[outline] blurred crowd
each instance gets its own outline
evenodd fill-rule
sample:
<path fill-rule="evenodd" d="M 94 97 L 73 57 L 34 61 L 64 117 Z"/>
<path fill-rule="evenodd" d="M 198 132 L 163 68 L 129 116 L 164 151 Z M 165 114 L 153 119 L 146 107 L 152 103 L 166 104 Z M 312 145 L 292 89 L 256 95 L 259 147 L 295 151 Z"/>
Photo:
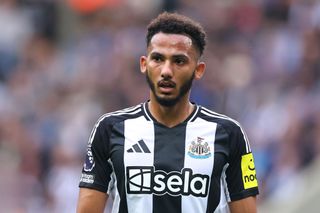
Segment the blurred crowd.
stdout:
<path fill-rule="evenodd" d="M 281 199 L 290 199 L 302 184 L 297 175 L 320 155 L 320 1 L 314 0 L 160 0 L 153 1 L 143 0 L 71 0 L 65 1 L 43 0 L 0 0 L 0 194 L 0 212 L 74 212 L 78 193 L 78 184 L 88 138 L 92 127 L 101 114 L 144 102 L 148 97 L 148 88 L 144 77 L 139 70 L 139 57 L 145 53 L 145 30 L 149 20 L 162 11 L 176 11 L 189 16 L 202 23 L 208 33 L 208 44 L 204 58 L 207 64 L 205 77 L 193 85 L 192 100 L 215 111 L 226 114 L 240 121 L 249 136 L 254 153 L 260 188 L 259 203 L 272 196 Z M 290 180 L 291 187 L 281 187 Z"/>

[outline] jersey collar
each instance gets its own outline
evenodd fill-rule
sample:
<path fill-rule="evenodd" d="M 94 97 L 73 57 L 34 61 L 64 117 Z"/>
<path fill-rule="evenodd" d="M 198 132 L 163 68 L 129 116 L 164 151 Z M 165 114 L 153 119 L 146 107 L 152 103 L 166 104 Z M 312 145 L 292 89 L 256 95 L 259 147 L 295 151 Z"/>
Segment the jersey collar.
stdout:
<path fill-rule="evenodd" d="M 148 121 L 152 121 L 161 125 L 163 125 L 157 121 L 152 115 L 149 109 L 148 104 L 148 103 L 150 100 L 147 101 L 143 103 L 142 104 L 142 108 L 145 116 Z M 192 113 L 187 117 L 185 121 L 184 121 L 181 123 L 193 122 L 195 119 L 199 111 L 200 107 L 200 106 L 195 103 L 192 102 L 192 105 L 193 103 L 195 107 Z"/>

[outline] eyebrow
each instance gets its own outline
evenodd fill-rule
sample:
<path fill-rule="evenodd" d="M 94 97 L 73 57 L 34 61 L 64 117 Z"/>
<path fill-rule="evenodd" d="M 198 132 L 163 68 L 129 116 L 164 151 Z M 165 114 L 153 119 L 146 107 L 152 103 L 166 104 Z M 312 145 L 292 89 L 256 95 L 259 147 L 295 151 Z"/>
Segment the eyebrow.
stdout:
<path fill-rule="evenodd" d="M 184 54 L 175 54 L 170 57 L 175 58 L 185 58 L 189 59 L 190 57 Z M 150 53 L 150 56 L 152 57 L 156 56 L 160 56 L 163 57 L 164 55 L 164 54 L 157 52 L 154 52 Z"/>
<path fill-rule="evenodd" d="M 151 55 L 149 56 L 162 56 L 164 55 L 158 52 L 153 52 L 149 54 Z"/>

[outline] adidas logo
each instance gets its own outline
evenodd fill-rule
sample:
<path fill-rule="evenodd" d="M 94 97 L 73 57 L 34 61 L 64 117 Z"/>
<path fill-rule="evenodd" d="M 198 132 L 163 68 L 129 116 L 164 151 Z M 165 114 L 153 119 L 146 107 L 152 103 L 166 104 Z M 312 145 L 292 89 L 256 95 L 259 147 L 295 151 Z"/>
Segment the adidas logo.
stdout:
<path fill-rule="evenodd" d="M 130 148 L 126 151 L 129 153 L 151 153 L 149 149 L 143 140 L 141 140 L 139 141 L 131 147 L 133 148 Z"/>

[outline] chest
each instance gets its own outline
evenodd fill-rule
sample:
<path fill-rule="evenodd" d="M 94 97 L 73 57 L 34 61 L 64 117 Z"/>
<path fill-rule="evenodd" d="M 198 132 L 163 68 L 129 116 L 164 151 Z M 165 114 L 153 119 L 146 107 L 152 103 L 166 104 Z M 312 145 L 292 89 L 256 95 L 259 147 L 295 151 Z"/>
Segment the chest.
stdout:
<path fill-rule="evenodd" d="M 146 121 L 142 119 L 132 119 L 114 127 L 112 133 L 110 140 L 110 155 L 114 165 L 117 167 L 128 168 L 147 168 L 152 167 L 156 171 L 161 171 L 167 174 L 174 172 L 183 173 L 183 169 L 189 169 L 193 174 L 210 175 L 218 173 L 228 160 L 224 154 L 228 145 L 222 146 L 216 140 L 218 132 L 216 123 L 208 122 L 201 120 L 182 124 L 173 128 L 169 128 Z"/>

